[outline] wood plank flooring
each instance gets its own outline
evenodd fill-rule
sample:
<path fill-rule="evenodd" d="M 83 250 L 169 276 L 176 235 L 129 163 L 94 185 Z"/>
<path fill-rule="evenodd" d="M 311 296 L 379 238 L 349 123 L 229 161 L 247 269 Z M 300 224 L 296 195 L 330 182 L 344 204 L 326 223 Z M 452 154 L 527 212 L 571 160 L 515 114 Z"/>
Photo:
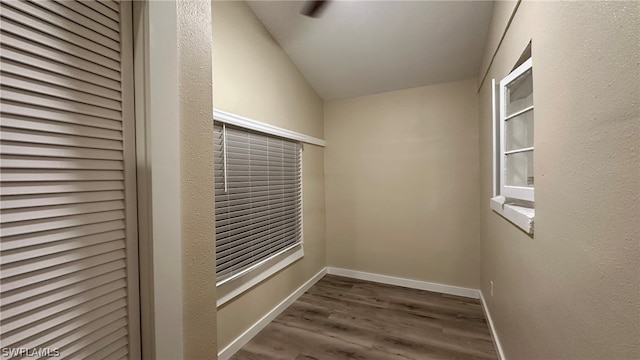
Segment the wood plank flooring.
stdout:
<path fill-rule="evenodd" d="M 232 360 L 329 360 L 352 359 L 366 360 L 487 359 L 498 359 L 479 300 L 364 281 L 327 274 L 233 356 Z"/>

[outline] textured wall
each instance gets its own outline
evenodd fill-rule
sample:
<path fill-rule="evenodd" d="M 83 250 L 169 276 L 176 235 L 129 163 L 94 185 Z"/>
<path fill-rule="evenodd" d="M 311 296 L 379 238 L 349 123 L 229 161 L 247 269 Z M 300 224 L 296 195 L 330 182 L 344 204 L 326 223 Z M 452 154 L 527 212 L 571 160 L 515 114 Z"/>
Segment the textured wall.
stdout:
<path fill-rule="evenodd" d="M 214 107 L 226 111 L 319 138 L 323 138 L 323 104 L 321 99 L 310 86 L 244 2 L 233 2 L 215 1 L 213 5 L 213 43 Z M 313 276 L 326 266 L 324 192 L 324 148 L 305 144 L 303 152 L 303 180 L 304 258 L 300 260 L 218 309 L 218 348 L 222 349 Z"/>
<path fill-rule="evenodd" d="M 179 103 L 181 151 L 181 199 L 183 302 L 183 358 L 188 359 L 217 359 L 216 332 L 216 309 L 214 219 L 214 204 L 212 94 L 212 52 L 211 1 L 179 0 L 177 4 L 178 32 Z"/>
<path fill-rule="evenodd" d="M 422 87 L 327 102 L 325 108 L 327 228 L 328 262 L 330 266 L 478 289 L 480 261 L 478 204 L 479 200 L 478 131 L 478 110 L 477 79 Z"/>
<path fill-rule="evenodd" d="M 482 287 L 507 359 L 640 359 L 640 45 L 640 2 L 525 2 L 520 6 L 480 93 L 481 204 L 482 244 Z M 489 209 L 488 201 L 491 195 L 491 78 L 500 79 L 508 73 L 530 40 L 532 45 L 535 115 L 535 143 L 536 201 L 535 236 L 531 238 Z M 489 281 L 494 281 L 494 297 L 490 296 Z M 484 56 L 491 56 L 495 49 L 488 49 Z"/>

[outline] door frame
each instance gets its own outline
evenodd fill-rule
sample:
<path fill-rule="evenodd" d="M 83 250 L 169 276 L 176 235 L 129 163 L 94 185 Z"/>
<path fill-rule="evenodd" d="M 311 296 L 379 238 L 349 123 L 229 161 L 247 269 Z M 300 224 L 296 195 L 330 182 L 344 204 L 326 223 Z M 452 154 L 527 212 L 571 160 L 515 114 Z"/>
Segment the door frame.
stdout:
<path fill-rule="evenodd" d="M 175 1 L 133 1 L 133 50 L 136 154 L 137 158 L 138 218 L 140 286 L 140 312 L 142 359 L 179 359 L 183 358 L 182 269 L 180 195 L 180 143 L 178 83 L 177 10 Z"/>

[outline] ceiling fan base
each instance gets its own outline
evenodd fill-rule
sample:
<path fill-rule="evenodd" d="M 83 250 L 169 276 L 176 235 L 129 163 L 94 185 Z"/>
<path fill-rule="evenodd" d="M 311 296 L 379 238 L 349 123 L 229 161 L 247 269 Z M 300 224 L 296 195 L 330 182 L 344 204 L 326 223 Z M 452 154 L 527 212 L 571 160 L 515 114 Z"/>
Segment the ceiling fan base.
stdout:
<path fill-rule="evenodd" d="M 319 18 L 329 2 L 329 0 L 312 0 L 306 2 L 305 6 L 301 12 L 301 14 L 310 17 L 315 18 Z"/>

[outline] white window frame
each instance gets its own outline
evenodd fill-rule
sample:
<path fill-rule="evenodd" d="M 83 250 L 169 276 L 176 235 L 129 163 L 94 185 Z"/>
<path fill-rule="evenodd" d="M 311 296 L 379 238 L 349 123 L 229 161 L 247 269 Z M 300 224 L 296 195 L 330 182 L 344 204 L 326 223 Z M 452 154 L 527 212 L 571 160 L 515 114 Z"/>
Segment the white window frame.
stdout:
<path fill-rule="evenodd" d="M 505 142 L 504 134 L 506 114 L 505 89 L 507 85 L 532 67 L 532 59 L 529 58 L 498 83 L 492 78 L 492 123 L 493 129 L 492 133 L 493 141 L 493 177 L 492 192 L 493 196 L 490 200 L 490 208 L 531 236 L 533 236 L 534 228 L 535 209 L 533 208 L 534 200 L 534 188 L 506 186 L 505 177 Z M 517 113 L 518 114 L 533 110 L 533 106 Z"/>
<path fill-rule="evenodd" d="M 505 176 L 506 172 L 506 155 L 513 153 L 525 151 L 533 151 L 534 147 L 508 152 L 505 151 L 505 131 L 506 121 L 519 115 L 534 110 L 534 105 L 517 112 L 508 116 L 506 114 L 506 87 L 516 79 L 532 68 L 532 59 L 530 58 L 519 66 L 503 79 L 499 83 L 499 101 L 500 119 L 499 123 L 500 129 L 500 146 L 499 150 L 500 180 L 500 194 L 504 197 L 534 202 L 534 187 L 530 187 L 512 186 L 506 185 L 506 180 Z"/>
<path fill-rule="evenodd" d="M 300 191 L 302 195 L 301 209 L 302 235 L 300 243 L 262 261 L 247 269 L 242 274 L 216 283 L 218 298 L 216 304 L 218 308 L 232 300 L 300 259 L 304 257 L 304 163 L 303 159 L 304 143 L 322 147 L 326 146 L 324 140 L 296 132 L 218 109 L 214 109 L 213 120 L 217 122 L 284 138 L 301 143 L 300 154 L 300 170 L 302 178 Z"/>

